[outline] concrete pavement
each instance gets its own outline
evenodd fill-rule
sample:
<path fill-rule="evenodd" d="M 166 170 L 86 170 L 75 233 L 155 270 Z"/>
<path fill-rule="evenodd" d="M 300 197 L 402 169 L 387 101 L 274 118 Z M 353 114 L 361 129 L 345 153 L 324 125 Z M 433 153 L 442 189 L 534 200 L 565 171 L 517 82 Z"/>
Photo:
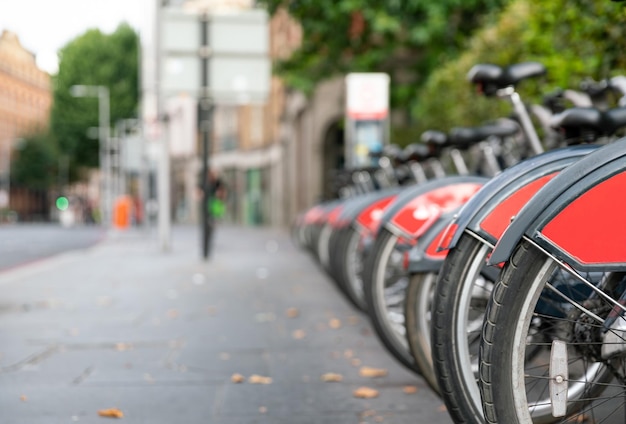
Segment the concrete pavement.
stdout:
<path fill-rule="evenodd" d="M 174 227 L 171 252 L 161 252 L 156 234 L 138 230 L 111 233 L 97 246 L 65 254 L 0 273 L 0 424 L 102 423 L 112 419 L 100 416 L 98 412 L 115 407 L 123 414 L 122 423 L 250 424 L 255 423 L 305 424 L 410 423 L 446 424 L 451 422 L 440 399 L 416 376 L 399 365 L 382 347 L 366 318 L 351 307 L 307 253 L 296 248 L 284 230 L 220 226 L 217 231 L 213 254 L 208 262 L 201 259 L 199 233 L 195 227 Z M 387 370 L 386 377 L 362 377 L 358 371 L 365 366 Z M 353 393 L 362 386 L 377 390 L 379 396 L 368 399 L 356 398 Z M 327 373 L 339 374 L 341 382 L 326 382 L 321 379 Z M 240 375 L 242 382 L 233 382 L 234 375 Z M 260 385 L 250 381 L 255 374 Z"/>

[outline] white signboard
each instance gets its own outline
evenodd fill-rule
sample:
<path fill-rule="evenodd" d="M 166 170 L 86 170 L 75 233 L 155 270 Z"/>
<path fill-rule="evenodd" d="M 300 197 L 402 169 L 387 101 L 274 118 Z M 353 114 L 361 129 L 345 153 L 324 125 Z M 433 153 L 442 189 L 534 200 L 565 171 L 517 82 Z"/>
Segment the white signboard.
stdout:
<path fill-rule="evenodd" d="M 267 12 L 263 10 L 245 10 L 232 12 L 214 13 L 209 16 L 208 27 L 208 43 L 210 47 L 208 77 L 209 94 L 217 104 L 233 104 L 264 103 L 268 98 L 271 75 L 271 64 L 269 58 L 268 23 Z M 161 59 L 161 86 L 166 98 L 184 93 L 197 97 L 201 96 L 201 58 L 199 54 L 202 45 L 201 28 L 201 16 L 197 13 L 191 13 L 175 8 L 164 8 L 162 14 L 163 28 L 161 35 L 162 54 Z"/>
<path fill-rule="evenodd" d="M 349 119 L 358 120 L 381 120 L 387 117 L 389 109 L 389 78 L 388 74 L 382 73 L 351 73 L 346 76 L 346 112 Z"/>

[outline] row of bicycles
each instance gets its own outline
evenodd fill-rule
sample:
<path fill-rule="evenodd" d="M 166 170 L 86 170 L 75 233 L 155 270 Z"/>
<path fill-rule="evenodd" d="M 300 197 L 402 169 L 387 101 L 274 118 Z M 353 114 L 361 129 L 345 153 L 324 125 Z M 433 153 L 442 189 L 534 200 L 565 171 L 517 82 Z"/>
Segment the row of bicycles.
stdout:
<path fill-rule="evenodd" d="M 484 96 L 505 99 L 512 105 L 512 115 L 477 127 L 457 127 L 446 131 L 425 131 L 420 142 L 403 148 L 388 145 L 373 168 L 347 171 L 336 180 L 341 182 L 339 198 L 319 203 L 301 214 L 293 225 L 293 238 L 316 259 L 353 306 L 369 317 L 383 345 L 401 364 L 420 375 L 441 396 L 454 423 L 626 423 L 626 245 L 626 138 L 621 138 L 626 124 L 626 78 L 619 76 L 599 82 L 589 81 L 574 90 L 560 90 L 548 96 L 541 105 L 526 105 L 516 88 L 526 80 L 544 76 L 547 70 L 541 63 L 525 62 L 503 67 L 491 64 L 474 65 L 467 77 Z"/>

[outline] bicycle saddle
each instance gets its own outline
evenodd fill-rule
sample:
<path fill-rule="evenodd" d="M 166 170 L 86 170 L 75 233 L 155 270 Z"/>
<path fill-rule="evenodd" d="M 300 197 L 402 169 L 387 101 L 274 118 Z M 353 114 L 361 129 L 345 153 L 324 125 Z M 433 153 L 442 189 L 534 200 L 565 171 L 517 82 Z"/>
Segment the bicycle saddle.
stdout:
<path fill-rule="evenodd" d="M 498 121 L 499 122 L 490 123 L 476 127 L 455 127 L 451 129 L 448 137 L 450 141 L 450 144 L 460 148 L 467 148 L 474 144 L 485 140 L 492 136 L 502 138 L 514 135 L 519 132 L 519 126 L 512 121 L 508 120 Z"/>
<path fill-rule="evenodd" d="M 503 67 L 493 64 L 478 64 L 473 66 L 470 70 L 467 77 L 469 81 L 479 86 L 482 92 L 486 96 L 493 96 L 500 89 L 515 85 L 527 78 L 544 75 L 547 72 L 545 66 L 537 62 L 525 62 Z"/>

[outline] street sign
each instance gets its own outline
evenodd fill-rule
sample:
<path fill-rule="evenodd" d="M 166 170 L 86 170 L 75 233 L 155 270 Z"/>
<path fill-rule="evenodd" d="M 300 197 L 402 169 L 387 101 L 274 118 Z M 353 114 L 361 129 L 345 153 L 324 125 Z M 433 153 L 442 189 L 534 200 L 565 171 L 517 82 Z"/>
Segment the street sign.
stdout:
<path fill-rule="evenodd" d="M 390 77 L 384 73 L 351 73 L 346 76 L 346 141 L 345 146 L 346 168 L 377 166 L 377 162 L 384 145 L 388 143 L 389 89 Z"/>
<path fill-rule="evenodd" d="M 202 51 L 200 14 L 175 8 L 164 8 L 162 15 L 163 22 L 161 34 L 161 89 L 166 98 L 184 93 L 200 98 L 205 94 L 209 95 L 216 104 L 237 104 L 264 103 L 268 98 L 271 75 L 271 66 L 268 53 L 268 17 L 264 10 L 256 9 L 231 12 L 215 12 L 208 15 L 208 26 L 209 50 Z M 208 93 L 203 93 L 201 85 L 201 53 L 208 54 Z"/>
<path fill-rule="evenodd" d="M 387 117 L 389 109 L 389 76 L 384 73 L 351 73 L 346 76 L 346 85 L 347 115 L 350 119 L 361 120 L 381 120 Z"/>

